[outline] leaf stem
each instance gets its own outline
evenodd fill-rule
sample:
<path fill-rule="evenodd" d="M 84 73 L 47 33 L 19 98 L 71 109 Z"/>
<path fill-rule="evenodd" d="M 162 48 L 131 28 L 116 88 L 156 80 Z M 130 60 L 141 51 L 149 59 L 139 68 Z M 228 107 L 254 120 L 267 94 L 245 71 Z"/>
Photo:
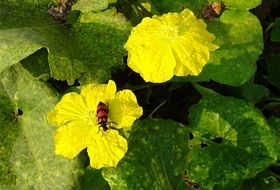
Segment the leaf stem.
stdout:
<path fill-rule="evenodd" d="M 272 108 L 280 106 L 280 102 L 272 102 L 270 103 L 265 105 L 261 110 L 261 111 Z"/>
<path fill-rule="evenodd" d="M 168 99 L 165 100 L 154 109 L 148 117 L 151 118 L 152 118 L 152 115 L 161 107 L 166 103 Z"/>
<path fill-rule="evenodd" d="M 265 97 L 267 98 L 263 98 L 262 101 L 269 101 L 280 102 L 280 98 L 270 97 Z"/>
<path fill-rule="evenodd" d="M 271 23 L 266 27 L 265 32 L 266 33 L 273 27 L 274 23 L 273 21 L 272 23 Z"/>

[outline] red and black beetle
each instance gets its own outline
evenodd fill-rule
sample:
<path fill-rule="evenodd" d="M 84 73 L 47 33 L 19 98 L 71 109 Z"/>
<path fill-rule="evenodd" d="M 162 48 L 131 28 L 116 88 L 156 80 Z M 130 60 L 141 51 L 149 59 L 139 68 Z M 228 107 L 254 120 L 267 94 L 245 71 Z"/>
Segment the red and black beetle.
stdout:
<path fill-rule="evenodd" d="M 112 128 L 111 123 L 115 123 L 113 122 L 108 122 L 108 116 L 107 116 L 109 112 L 109 110 L 107 105 L 100 101 L 97 107 L 97 111 L 96 115 L 98 119 L 99 128 L 100 127 L 104 128 L 103 129 L 103 131 L 105 131 L 111 128 L 113 129 L 117 129 L 113 127 Z"/>

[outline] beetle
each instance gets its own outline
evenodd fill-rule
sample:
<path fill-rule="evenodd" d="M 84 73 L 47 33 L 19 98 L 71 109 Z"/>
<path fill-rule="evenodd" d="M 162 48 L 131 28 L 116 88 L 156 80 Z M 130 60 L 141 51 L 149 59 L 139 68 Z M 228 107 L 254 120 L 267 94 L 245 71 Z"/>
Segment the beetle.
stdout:
<path fill-rule="evenodd" d="M 108 122 L 108 115 L 109 111 L 108 106 L 101 101 L 100 101 L 98 105 L 97 104 L 97 109 L 96 116 L 98 119 L 97 118 L 97 123 L 100 125 L 98 126 L 103 128 L 103 131 L 105 131 L 109 129 L 115 129 L 115 130 L 117 129 L 113 127 L 112 128 L 111 123 L 115 123 L 113 122 Z"/>

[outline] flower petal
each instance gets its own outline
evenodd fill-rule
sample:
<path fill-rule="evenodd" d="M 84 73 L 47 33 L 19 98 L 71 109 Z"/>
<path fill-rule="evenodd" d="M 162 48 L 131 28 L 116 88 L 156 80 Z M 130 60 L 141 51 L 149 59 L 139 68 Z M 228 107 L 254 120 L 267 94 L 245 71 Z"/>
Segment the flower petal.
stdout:
<path fill-rule="evenodd" d="M 82 98 L 79 94 L 72 92 L 64 95 L 60 101 L 55 107 L 54 109 L 49 112 L 48 117 L 48 122 L 53 125 L 58 126 L 77 120 L 81 120 L 84 116 L 84 112 L 88 109 L 87 108 Z"/>
<path fill-rule="evenodd" d="M 128 65 L 130 68 L 136 72 L 139 71 L 140 74 L 143 79 L 147 82 L 161 83 L 170 80 L 173 76 L 174 72 L 173 72 L 176 65 L 175 59 L 172 55 L 172 50 L 170 46 L 161 45 L 158 43 L 149 48 L 142 48 L 142 47 L 138 49 L 138 52 L 130 52 L 129 56 Z M 164 50 L 161 48 L 165 46 Z"/>
<path fill-rule="evenodd" d="M 72 159 L 80 153 L 78 152 L 80 152 L 87 147 L 88 143 L 89 134 L 95 134 L 99 131 L 97 126 L 93 126 L 85 125 L 84 123 L 76 121 L 68 124 L 64 126 L 58 128 L 54 136 L 55 146 L 55 152 L 57 155 L 61 155 L 70 159 Z"/>
<path fill-rule="evenodd" d="M 197 75 L 202 71 L 203 67 L 207 62 L 209 59 L 210 54 L 209 53 L 208 49 L 202 45 L 194 41 L 184 40 L 180 40 L 182 41 L 177 41 L 176 45 L 173 46 L 174 54 L 176 58 L 177 62 L 177 64 L 174 71 L 174 74 L 178 76 L 185 76 L 189 74 L 193 75 Z M 177 68 L 183 68 L 183 66 L 187 67 L 184 73 L 183 71 Z M 191 45 L 188 47 L 182 45 L 187 43 Z"/>
<path fill-rule="evenodd" d="M 146 82 L 161 82 L 166 81 L 172 78 L 174 68 L 176 64 L 171 47 L 168 39 L 158 37 L 162 33 L 161 29 L 163 24 L 157 20 L 148 18 L 144 18 L 142 22 L 140 22 L 144 25 L 139 25 L 133 29 L 132 33 L 124 47 L 128 50 L 128 66 L 133 70 L 141 75 Z M 151 26 L 151 28 L 148 27 Z"/>
<path fill-rule="evenodd" d="M 96 112 L 96 109 L 99 102 L 101 101 L 105 103 L 107 103 L 109 100 L 114 98 L 115 97 L 116 89 L 116 85 L 114 81 L 110 80 L 109 79 L 108 84 L 90 84 L 82 87 L 80 93 L 84 100 L 88 108 L 94 112 Z"/>
<path fill-rule="evenodd" d="M 131 90 L 124 90 L 116 93 L 116 95 L 115 99 L 111 100 L 109 103 L 110 109 L 108 115 L 109 118 L 111 122 L 114 122 L 113 125 L 115 128 L 119 128 L 128 127 L 132 126 L 133 122 L 143 114 L 143 112 L 142 108 L 138 105 L 137 100 L 134 94 Z M 115 126 L 114 123 L 118 123 Z"/>
<path fill-rule="evenodd" d="M 113 167 L 117 166 L 118 162 L 122 159 L 126 152 L 128 147 L 127 148 L 127 143 L 126 139 L 119 135 L 117 130 L 110 129 L 104 132 L 103 133 L 102 128 L 98 133 L 91 138 L 91 143 L 88 147 L 87 151 L 90 158 L 90 163 L 91 167 L 98 169 L 99 169 L 103 167 Z"/>
<path fill-rule="evenodd" d="M 174 52 L 174 56 L 176 57 L 177 64 L 174 70 L 174 75 L 178 76 L 197 75 L 201 72 L 204 66 L 208 62 L 210 55 L 210 51 L 217 50 L 218 46 L 210 42 L 214 41 L 215 37 L 213 34 L 209 33 L 206 29 L 206 24 L 201 20 L 194 20 L 192 25 L 188 26 L 189 22 L 184 23 L 183 27 L 189 27 L 185 31 L 187 32 L 183 35 L 172 43 L 172 47 Z M 185 45 L 188 44 L 188 46 Z"/>

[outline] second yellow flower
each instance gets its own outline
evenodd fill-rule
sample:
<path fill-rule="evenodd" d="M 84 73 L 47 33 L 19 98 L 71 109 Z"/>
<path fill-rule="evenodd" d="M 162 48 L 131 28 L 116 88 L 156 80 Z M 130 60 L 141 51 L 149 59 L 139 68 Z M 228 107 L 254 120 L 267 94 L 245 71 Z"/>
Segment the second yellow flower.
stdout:
<path fill-rule="evenodd" d="M 191 10 L 186 9 L 179 13 L 168 13 L 161 16 L 154 16 L 151 18 L 144 18 L 141 23 L 134 27 L 128 40 L 124 47 L 128 52 L 128 66 L 133 70 L 141 75 L 146 82 L 152 82 L 159 83 L 167 81 L 175 75 L 177 76 L 198 75 L 202 70 L 205 64 L 208 62 L 210 55 L 209 51 L 214 51 L 219 47 L 212 43 L 216 37 L 205 29 L 207 26 L 203 20 L 196 18 Z"/>

